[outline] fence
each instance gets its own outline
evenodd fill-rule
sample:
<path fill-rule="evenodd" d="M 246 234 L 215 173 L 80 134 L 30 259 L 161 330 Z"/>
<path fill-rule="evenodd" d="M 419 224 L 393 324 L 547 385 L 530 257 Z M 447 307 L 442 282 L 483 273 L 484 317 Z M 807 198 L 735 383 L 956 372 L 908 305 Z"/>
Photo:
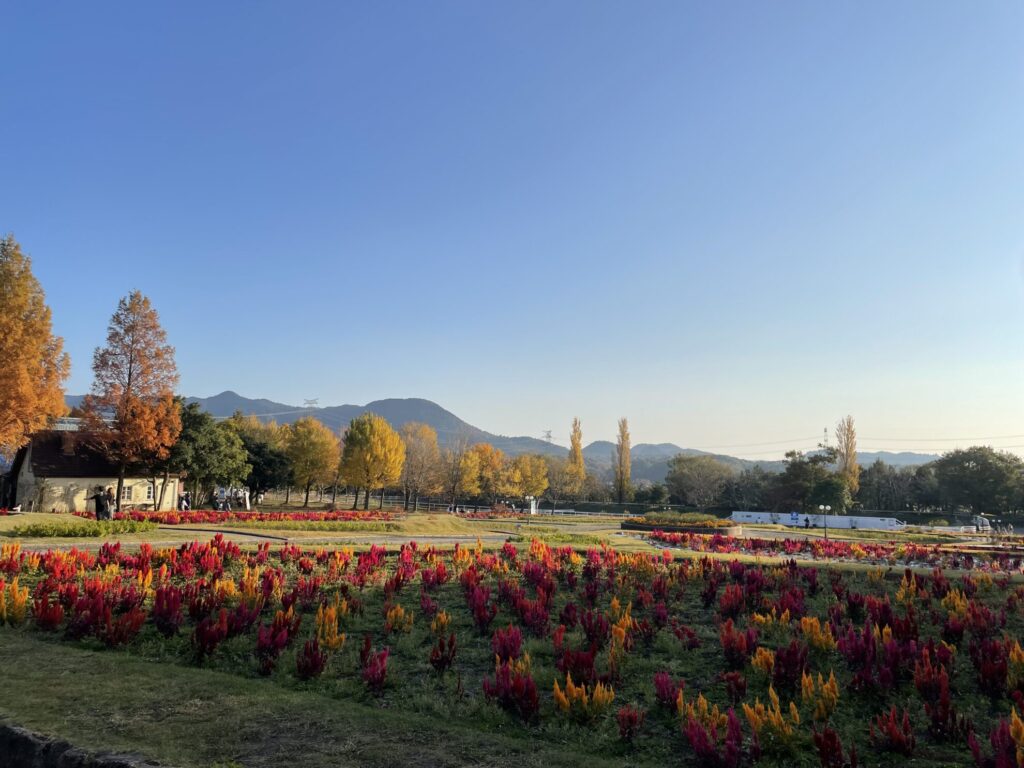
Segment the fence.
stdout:
<path fill-rule="evenodd" d="M 631 504 L 625 505 L 590 503 L 583 503 L 569 507 L 556 507 L 552 509 L 549 502 L 538 502 L 538 515 L 573 516 L 601 516 L 630 517 L 650 510 L 652 506 Z M 320 493 L 311 493 L 310 504 L 333 506 L 337 509 L 348 509 L 352 507 L 356 497 L 351 493 L 339 493 L 335 500 L 331 492 L 325 492 L 321 498 Z M 452 508 L 448 501 L 440 501 L 436 499 L 419 500 L 416 509 L 421 512 L 447 512 Z M 384 494 L 383 507 L 392 509 L 405 507 L 405 496 L 400 494 Z M 491 509 L 491 505 L 458 502 L 455 509 L 468 512 L 483 512 Z M 270 507 L 282 504 L 286 494 L 279 492 L 266 493 L 263 507 Z M 370 494 L 369 509 L 379 508 L 381 504 L 380 493 Z M 290 494 L 289 504 L 301 502 L 305 493 L 294 492 Z M 366 502 L 364 494 L 358 496 L 358 508 L 362 509 Z M 528 506 L 516 506 L 518 512 L 529 510 Z M 413 505 L 411 500 L 408 509 L 412 511 Z M 668 504 L 657 508 L 668 508 Z"/>

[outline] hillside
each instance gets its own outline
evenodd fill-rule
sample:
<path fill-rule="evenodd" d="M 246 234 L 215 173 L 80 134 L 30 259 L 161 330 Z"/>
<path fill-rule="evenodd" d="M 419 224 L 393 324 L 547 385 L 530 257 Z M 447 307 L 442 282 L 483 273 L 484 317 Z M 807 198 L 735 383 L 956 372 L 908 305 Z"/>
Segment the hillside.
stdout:
<path fill-rule="evenodd" d="M 781 472 L 785 465 L 784 460 L 753 460 L 682 447 L 669 443 L 656 444 L 637 444 L 631 448 L 632 463 L 631 472 L 634 481 L 663 482 L 667 473 L 669 460 L 679 454 L 690 456 L 704 455 L 709 456 L 738 471 L 758 467 L 769 472 Z M 896 467 L 923 465 L 937 459 L 938 455 L 903 452 L 863 452 L 858 455 L 861 466 L 865 467 L 878 460 Z M 584 447 L 583 452 L 586 463 L 596 470 L 610 473 L 616 444 L 609 441 L 595 441 Z"/>
<path fill-rule="evenodd" d="M 394 398 L 378 400 L 362 405 L 349 404 L 324 407 L 301 407 L 268 400 L 247 398 L 231 390 L 206 398 L 187 398 L 187 402 L 194 402 L 215 417 L 226 418 L 237 412 L 254 415 L 266 421 L 274 420 L 280 423 L 291 423 L 304 416 L 313 416 L 337 433 L 354 418 L 366 412 L 373 412 L 383 417 L 397 429 L 409 422 L 425 422 L 437 431 L 440 444 L 446 446 L 463 440 L 468 443 L 487 442 L 510 454 L 537 453 L 564 457 L 568 451 L 565 447 L 528 436 L 504 436 L 488 432 L 466 422 L 434 402 L 419 398 Z M 663 482 L 667 472 L 669 460 L 676 455 L 708 455 L 738 471 L 756 466 L 771 472 L 782 471 L 783 460 L 752 460 L 687 448 L 670 443 L 650 444 L 640 443 L 632 446 L 632 476 L 635 481 Z M 598 473 L 610 472 L 616 444 L 609 441 L 594 441 L 583 448 L 583 456 L 589 468 Z M 862 467 L 879 459 L 894 466 L 917 466 L 933 460 L 938 456 L 928 454 L 880 452 L 865 452 L 859 456 Z M 65 397 L 69 407 L 80 404 L 82 397 L 71 395 Z"/>
<path fill-rule="evenodd" d="M 427 423 L 437 431 L 440 445 L 445 446 L 463 440 L 469 443 L 487 442 L 510 454 L 533 453 L 564 455 L 567 449 L 539 439 L 523 436 L 506 436 L 490 433 L 469 424 L 432 401 L 418 398 L 396 398 L 377 400 L 364 405 L 349 404 L 316 408 L 303 408 L 261 399 L 255 400 L 227 391 L 209 398 L 189 398 L 188 402 L 196 402 L 205 410 L 217 417 L 227 417 L 238 411 L 281 423 L 292 423 L 303 416 L 312 415 L 337 433 L 354 418 L 366 412 L 371 412 L 383 417 L 396 429 L 409 422 Z"/>

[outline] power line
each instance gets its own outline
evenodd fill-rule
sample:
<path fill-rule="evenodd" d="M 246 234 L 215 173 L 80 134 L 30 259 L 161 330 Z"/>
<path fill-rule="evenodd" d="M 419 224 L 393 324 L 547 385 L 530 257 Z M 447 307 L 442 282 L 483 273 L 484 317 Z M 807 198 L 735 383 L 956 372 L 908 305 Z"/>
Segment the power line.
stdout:
<path fill-rule="evenodd" d="M 858 447 L 858 452 L 887 452 L 889 453 L 900 452 L 930 451 L 943 450 L 947 449 L 937 446 L 918 446 L 916 447 L 903 447 L 896 449 L 888 447 L 874 448 L 862 448 Z M 1001 450 L 1015 449 L 1024 448 L 1024 444 L 1008 445 L 992 446 L 995 448 Z"/>
<path fill-rule="evenodd" d="M 869 441 L 884 442 L 956 442 L 961 441 L 984 440 L 1018 439 L 1024 438 L 1024 434 L 1018 434 L 1016 435 L 986 436 L 962 437 L 938 438 L 903 438 L 863 437 L 862 439 Z"/>
<path fill-rule="evenodd" d="M 735 448 L 756 447 L 796 443 L 804 443 L 817 439 L 815 435 L 796 439 L 778 440 L 764 442 L 740 444 L 720 445 L 705 446 L 700 450 Z"/>

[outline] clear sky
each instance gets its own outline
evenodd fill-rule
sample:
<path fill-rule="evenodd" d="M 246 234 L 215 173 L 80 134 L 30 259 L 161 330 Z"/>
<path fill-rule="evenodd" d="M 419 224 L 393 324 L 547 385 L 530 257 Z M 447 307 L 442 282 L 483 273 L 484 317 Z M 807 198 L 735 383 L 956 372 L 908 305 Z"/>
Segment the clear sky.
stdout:
<path fill-rule="evenodd" d="M 285 402 L 362 403 L 384 397 L 426 397 L 490 432 L 537 435 L 549 428 L 564 443 L 572 416 L 582 417 L 585 440 L 613 437 L 617 416 L 629 416 L 634 442 L 668 441 L 763 459 L 813 442 L 847 412 L 857 419 L 863 449 L 935 449 L 996 435 L 988 444 L 1024 447 L 1024 8 L 1020 2 L 577 2 L 17 3 L 0 1 L 0 230 L 13 232 L 33 260 L 74 363 L 69 392 L 85 392 L 91 381 L 91 355 L 119 298 L 136 287 L 151 297 L 176 348 L 184 394 L 207 396 L 226 389 Z"/>

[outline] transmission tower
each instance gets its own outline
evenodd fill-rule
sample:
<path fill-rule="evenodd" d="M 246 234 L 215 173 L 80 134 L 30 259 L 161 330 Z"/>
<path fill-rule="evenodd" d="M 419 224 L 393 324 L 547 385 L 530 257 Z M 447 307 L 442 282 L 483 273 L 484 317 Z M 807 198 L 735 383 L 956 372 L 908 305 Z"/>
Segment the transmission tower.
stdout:
<path fill-rule="evenodd" d="M 304 399 L 304 407 L 311 408 L 318 408 L 318 397 L 313 399 Z"/>
<path fill-rule="evenodd" d="M 552 442 L 552 430 L 544 430 L 542 434 L 543 434 L 543 439 L 550 443 Z"/>

